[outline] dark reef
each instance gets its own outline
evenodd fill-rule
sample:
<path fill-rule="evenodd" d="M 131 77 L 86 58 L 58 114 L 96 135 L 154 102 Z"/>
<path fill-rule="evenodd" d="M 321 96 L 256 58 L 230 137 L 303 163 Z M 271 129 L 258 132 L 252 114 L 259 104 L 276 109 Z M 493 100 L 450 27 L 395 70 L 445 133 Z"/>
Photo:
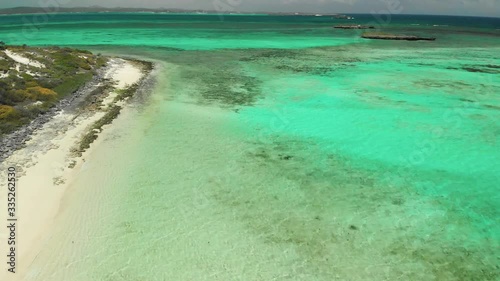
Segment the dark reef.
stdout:
<path fill-rule="evenodd" d="M 366 33 L 361 36 L 361 37 L 366 39 L 387 40 L 396 40 L 417 41 L 434 41 L 437 39 L 434 37 L 425 37 L 410 35 L 400 35 L 392 34 L 372 33 Z"/>

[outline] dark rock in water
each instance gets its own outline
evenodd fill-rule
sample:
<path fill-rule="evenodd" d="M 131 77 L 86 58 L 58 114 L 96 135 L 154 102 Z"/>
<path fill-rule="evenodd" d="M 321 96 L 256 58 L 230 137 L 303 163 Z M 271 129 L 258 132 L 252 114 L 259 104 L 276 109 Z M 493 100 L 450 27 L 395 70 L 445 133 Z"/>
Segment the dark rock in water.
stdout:
<path fill-rule="evenodd" d="M 484 107 L 492 109 L 495 109 L 500 110 L 500 106 L 486 104 L 485 106 L 484 104 Z"/>
<path fill-rule="evenodd" d="M 485 65 L 485 67 L 491 68 L 500 69 L 500 65 L 495 65 L 487 64 L 489 65 Z"/>
<path fill-rule="evenodd" d="M 463 69 L 469 72 L 484 72 L 482 69 L 470 67 L 463 67 Z"/>
<path fill-rule="evenodd" d="M 357 25 L 337 25 L 339 26 L 334 26 L 335 29 L 373 29 L 376 27 L 374 26 Z"/>
<path fill-rule="evenodd" d="M 468 72 L 479 73 L 495 74 L 499 74 L 500 72 L 500 70 L 497 70 L 496 66 L 494 65 L 468 65 L 470 66 L 456 67 L 447 67 L 447 69 L 456 70 L 464 70 Z"/>
<path fill-rule="evenodd" d="M 475 67 L 463 67 L 462 69 L 467 71 L 470 72 L 483 73 L 496 74 L 500 72 L 494 69 L 483 68 Z"/>
<path fill-rule="evenodd" d="M 468 99 L 462 98 L 458 99 L 461 101 L 473 103 L 475 101 Z"/>
<path fill-rule="evenodd" d="M 389 40 L 396 40 L 417 41 L 421 41 L 419 40 L 428 41 L 434 41 L 437 39 L 434 37 L 424 37 L 409 35 L 405 35 L 385 34 L 379 34 L 377 33 L 373 34 L 367 33 L 360 36 L 363 38 L 368 39 Z"/>

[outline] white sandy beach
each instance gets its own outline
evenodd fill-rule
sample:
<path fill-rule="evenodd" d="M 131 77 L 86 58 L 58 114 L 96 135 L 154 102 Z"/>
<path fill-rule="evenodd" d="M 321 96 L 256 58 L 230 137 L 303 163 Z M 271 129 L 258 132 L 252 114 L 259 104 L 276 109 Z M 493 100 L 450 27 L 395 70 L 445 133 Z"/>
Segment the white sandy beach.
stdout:
<path fill-rule="evenodd" d="M 106 107 L 112 103 L 116 93 L 112 92 L 109 97 L 104 100 L 102 110 L 77 116 L 71 113 L 61 112 L 39 130 L 34 133 L 31 140 L 27 142 L 26 147 L 17 151 L 0 165 L 0 181 L 6 185 L 7 167 L 16 167 L 17 178 L 16 195 L 17 228 L 16 245 L 16 274 L 9 273 L 5 270 L 0 271 L 0 280 L 23 280 L 26 270 L 37 255 L 45 240 L 50 237 L 54 220 L 58 215 L 60 204 L 64 197 L 70 190 L 69 186 L 78 175 L 86 158 L 92 148 L 99 144 L 99 137 L 80 158 L 75 158 L 71 155 L 71 151 L 78 143 L 82 136 L 89 130 L 89 126 L 104 116 Z M 140 68 L 133 63 L 122 59 L 110 59 L 111 66 L 106 74 L 107 78 L 111 78 L 116 81 L 116 89 L 122 89 L 139 81 L 144 74 Z M 5 187 L 0 194 L 1 220 L 7 223 L 7 190 Z M 8 235 L 8 230 L 5 226 L 0 228 L 0 241 L 7 241 Z M 2 251 L 2 268 L 6 269 L 6 243 L 0 247 Z M 74 168 L 69 168 L 70 164 L 74 165 Z"/>
<path fill-rule="evenodd" d="M 30 59 L 23 56 L 15 53 L 9 50 L 5 50 L 5 54 L 18 63 L 25 64 L 23 65 L 33 66 L 39 68 L 43 68 L 46 66 L 34 60 L 30 60 Z"/>

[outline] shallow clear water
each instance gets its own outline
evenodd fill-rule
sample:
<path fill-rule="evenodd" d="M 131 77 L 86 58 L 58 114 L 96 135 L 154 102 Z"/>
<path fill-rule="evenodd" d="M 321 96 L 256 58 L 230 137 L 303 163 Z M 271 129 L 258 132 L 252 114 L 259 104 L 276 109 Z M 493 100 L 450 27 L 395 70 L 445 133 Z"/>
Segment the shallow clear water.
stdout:
<path fill-rule="evenodd" d="M 55 16 L 33 33 L 27 44 L 77 46 L 101 53 L 139 57 L 159 62 L 154 90 L 133 102 L 130 110 L 116 120 L 105 140 L 88 159 L 64 203 L 55 231 L 29 270 L 28 280 L 441 280 L 497 280 L 499 275 L 499 199 L 500 71 L 498 19 L 416 18 L 397 18 L 386 29 L 406 33 L 430 34 L 439 38 L 436 42 L 380 42 L 359 39 L 358 32 L 332 30 L 329 19 L 261 17 L 232 17 L 221 22 L 217 17 L 137 15 L 81 15 L 77 24 L 70 16 Z M 2 35 L 20 28 L 16 17 L 3 17 Z M 27 41 L 15 36 L 18 44 Z"/>

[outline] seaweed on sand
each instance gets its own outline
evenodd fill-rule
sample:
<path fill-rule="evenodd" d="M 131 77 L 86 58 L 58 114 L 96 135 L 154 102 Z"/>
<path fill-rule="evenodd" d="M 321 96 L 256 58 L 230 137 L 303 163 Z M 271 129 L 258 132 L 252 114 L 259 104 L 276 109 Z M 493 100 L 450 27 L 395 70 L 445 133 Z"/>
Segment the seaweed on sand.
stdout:
<path fill-rule="evenodd" d="M 140 84 L 136 83 L 130 86 L 125 89 L 120 89 L 115 92 L 117 92 L 117 96 L 115 97 L 114 102 L 121 101 L 129 98 L 133 96 L 137 91 L 139 87 L 139 85 Z"/>
<path fill-rule="evenodd" d="M 101 131 L 103 126 L 106 125 L 111 124 L 115 118 L 119 115 L 122 108 L 120 106 L 114 105 L 109 109 L 107 113 L 92 126 L 88 133 L 84 135 L 76 152 L 75 152 L 77 156 L 81 156 L 83 152 L 85 152 L 90 146 L 98 137 L 98 135 Z"/>
<path fill-rule="evenodd" d="M 223 107 L 251 106 L 258 100 L 261 95 L 260 83 L 257 78 L 251 76 L 239 74 L 236 71 L 224 70 L 201 72 L 197 70 L 193 71 L 184 71 L 184 76 L 189 76 L 192 81 L 198 86 L 197 97 L 199 103 L 206 104 L 218 104 Z"/>
<path fill-rule="evenodd" d="M 215 200 L 231 208 L 232 214 L 238 214 L 249 231 L 257 236 L 261 242 L 293 253 L 297 262 L 292 267 L 300 267 L 301 273 L 307 274 L 310 280 L 480 280 L 493 281 L 499 275 L 493 238 L 488 232 L 477 243 L 467 245 L 461 239 L 473 222 L 471 218 L 452 209 L 446 201 L 422 195 L 422 191 L 411 187 L 414 182 L 413 171 L 401 171 L 395 166 L 386 166 L 380 171 L 381 163 L 377 162 L 364 166 L 339 152 L 333 151 L 326 153 L 312 142 L 286 138 L 276 139 L 270 144 L 255 143 L 246 154 L 250 161 L 242 161 L 240 170 L 259 169 L 261 178 L 254 178 L 244 189 L 220 181 L 211 191 Z M 429 179 L 438 181 L 453 175 L 437 173 L 427 174 Z M 384 179 L 384 173 L 393 173 L 395 168 L 402 180 Z M 445 227 L 464 229 L 463 233 L 452 231 L 446 233 Z M 284 162 L 283 155 L 294 155 Z"/>
<path fill-rule="evenodd" d="M 291 59 L 296 57 L 300 54 L 297 51 L 284 49 L 274 49 L 270 50 L 265 50 L 252 55 L 247 57 L 241 58 L 240 61 L 246 62 L 262 60 L 275 59 Z"/>
<path fill-rule="evenodd" d="M 401 258 L 414 265 L 423 267 L 424 271 L 435 278 L 435 280 L 450 280 L 473 281 L 479 280 L 488 281 L 495 281 L 500 275 L 500 268 L 493 265 L 494 261 L 487 259 L 494 255 L 493 249 L 482 249 L 488 252 L 486 256 L 483 251 L 465 246 L 455 246 L 447 245 L 445 241 L 436 241 L 440 238 L 433 238 L 431 235 L 427 242 L 421 238 L 415 237 L 406 241 L 414 241 L 410 244 L 402 241 L 393 245 L 389 249 L 391 254 Z M 458 245 L 460 242 L 452 244 Z"/>

